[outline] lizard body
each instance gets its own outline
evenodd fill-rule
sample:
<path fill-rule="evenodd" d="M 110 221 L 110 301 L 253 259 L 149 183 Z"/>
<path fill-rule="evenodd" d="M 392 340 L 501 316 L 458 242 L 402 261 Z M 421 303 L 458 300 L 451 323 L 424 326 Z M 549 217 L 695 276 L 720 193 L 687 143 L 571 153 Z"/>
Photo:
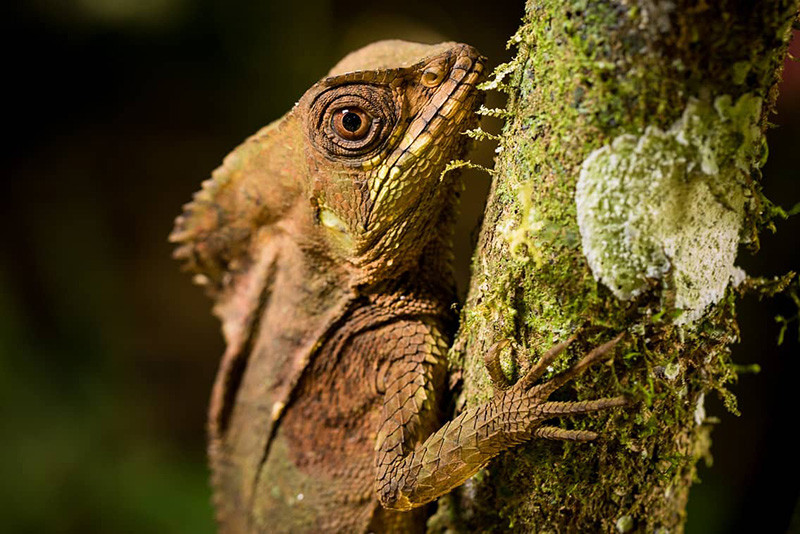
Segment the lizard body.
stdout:
<path fill-rule="evenodd" d="M 213 392 L 209 417 L 209 450 L 218 522 L 222 533 L 302 532 L 424 532 L 428 510 L 423 506 L 466 480 L 495 455 L 534 436 L 580 440 L 593 439 L 594 434 L 541 426 L 550 417 L 622 405 L 622 398 L 570 403 L 546 402 L 551 392 L 607 353 L 612 343 L 594 351 L 571 370 L 545 384 L 533 385 L 565 345 L 548 352 L 524 379 L 486 404 L 470 409 L 449 422 L 442 410 L 447 378 L 446 354 L 455 326 L 451 239 L 460 183 L 455 173 L 442 173 L 448 162 L 465 154 L 467 138 L 460 134 L 477 123 L 474 111 L 481 98 L 476 86 L 483 77 L 484 59 L 470 46 L 450 42 L 432 46 L 386 40 L 349 55 L 304 95 L 292 111 L 236 148 L 179 217 L 170 240 L 179 244 L 176 254 L 211 292 L 227 344 Z"/>

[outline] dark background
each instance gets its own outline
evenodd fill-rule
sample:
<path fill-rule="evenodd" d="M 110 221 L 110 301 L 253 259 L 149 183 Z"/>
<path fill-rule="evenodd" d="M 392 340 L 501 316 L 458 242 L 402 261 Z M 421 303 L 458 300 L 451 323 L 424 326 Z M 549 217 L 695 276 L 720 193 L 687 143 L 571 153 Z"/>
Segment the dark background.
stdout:
<path fill-rule="evenodd" d="M 457 39 L 477 46 L 495 64 L 511 57 L 503 45 L 519 24 L 523 2 L 403 1 L 379 7 L 368 1 L 310 0 L 301 3 L 209 0 L 40 0 L 0 8 L 3 52 L 4 182 L 0 202 L 0 449 L 0 532 L 207 533 L 213 530 L 204 454 L 204 414 L 215 369 L 223 348 L 217 321 L 209 315 L 210 303 L 179 269 L 166 240 L 175 214 L 230 149 L 261 126 L 279 117 L 346 52 L 379 38 L 397 37 L 432 42 Z M 788 297 L 760 301 L 749 296 L 739 307 L 743 342 L 733 348 L 736 363 L 760 363 L 760 375 L 744 375 L 734 388 L 743 415 L 737 419 L 713 397 L 708 410 L 722 421 L 714 433 L 714 467 L 699 469 L 702 482 L 693 488 L 687 533 L 785 532 L 797 499 L 800 476 L 796 442 L 790 435 L 797 425 L 799 363 L 796 320 L 779 348 L 774 315 L 796 315 Z M 797 153 L 800 145 L 800 64 L 788 65 L 763 180 L 767 195 L 786 208 L 800 202 Z M 754 257 L 743 250 L 739 262 L 751 274 L 769 276 L 800 268 L 800 217 L 794 217 L 763 237 L 761 253 Z M 461 286 L 465 286 L 471 229 L 477 219 L 489 183 L 485 175 L 470 173 L 460 240 Z M 489 163 L 493 147 L 484 142 L 477 157 Z"/>

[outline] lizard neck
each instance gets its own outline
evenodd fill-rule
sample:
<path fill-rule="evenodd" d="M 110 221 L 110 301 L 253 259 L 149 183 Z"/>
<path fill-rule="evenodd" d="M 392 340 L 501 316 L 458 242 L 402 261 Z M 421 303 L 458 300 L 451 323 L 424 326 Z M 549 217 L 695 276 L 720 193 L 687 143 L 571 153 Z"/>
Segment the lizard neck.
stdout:
<path fill-rule="evenodd" d="M 404 248 L 395 248 L 390 240 L 382 241 L 363 256 L 353 281 L 358 294 L 395 293 L 405 292 L 428 300 L 434 299 L 449 307 L 456 302 L 456 293 L 453 260 L 453 240 L 460 193 L 462 183 L 460 177 L 450 175 L 438 192 L 442 208 L 435 211 L 435 216 L 428 219 L 420 218 L 413 221 L 406 231 L 403 241 Z"/>

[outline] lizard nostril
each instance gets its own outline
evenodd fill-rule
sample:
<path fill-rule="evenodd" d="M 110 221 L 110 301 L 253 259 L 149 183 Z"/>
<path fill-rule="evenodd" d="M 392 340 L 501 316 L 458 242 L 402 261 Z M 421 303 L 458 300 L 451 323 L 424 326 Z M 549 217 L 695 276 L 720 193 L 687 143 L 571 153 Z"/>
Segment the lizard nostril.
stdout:
<path fill-rule="evenodd" d="M 423 73 L 421 77 L 421 83 L 427 87 L 435 87 L 439 85 L 444 78 L 444 71 L 440 66 L 436 65 L 427 68 Z"/>

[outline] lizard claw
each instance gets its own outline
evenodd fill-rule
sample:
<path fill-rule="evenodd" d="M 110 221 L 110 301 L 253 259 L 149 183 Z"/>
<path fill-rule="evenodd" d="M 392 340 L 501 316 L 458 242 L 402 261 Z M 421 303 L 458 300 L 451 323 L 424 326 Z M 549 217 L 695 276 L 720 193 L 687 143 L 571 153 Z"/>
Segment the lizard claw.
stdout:
<path fill-rule="evenodd" d="M 541 377 L 545 373 L 547 369 L 566 349 L 578 336 L 574 332 L 569 338 L 562 342 L 555 345 L 545 352 L 539 360 L 527 373 L 520 381 L 520 387 L 526 390 L 531 388 Z"/>
<path fill-rule="evenodd" d="M 491 346 L 483 357 L 484 365 L 489 375 L 495 391 L 509 389 L 513 384 L 509 379 L 503 370 L 501 365 L 500 356 L 504 349 L 511 344 L 511 340 L 506 337 Z"/>
<path fill-rule="evenodd" d="M 565 341 L 556 345 L 546 352 L 537 363 L 520 382 L 520 386 L 525 389 L 531 389 L 533 394 L 541 398 L 546 398 L 552 393 L 568 382 L 584 373 L 592 365 L 613 355 L 613 350 L 625 335 L 624 331 L 611 340 L 593 349 L 577 363 L 565 371 L 555 376 L 545 383 L 535 386 L 534 384 L 544 373 L 546 369 L 564 350 L 576 338 L 575 333 Z"/>

